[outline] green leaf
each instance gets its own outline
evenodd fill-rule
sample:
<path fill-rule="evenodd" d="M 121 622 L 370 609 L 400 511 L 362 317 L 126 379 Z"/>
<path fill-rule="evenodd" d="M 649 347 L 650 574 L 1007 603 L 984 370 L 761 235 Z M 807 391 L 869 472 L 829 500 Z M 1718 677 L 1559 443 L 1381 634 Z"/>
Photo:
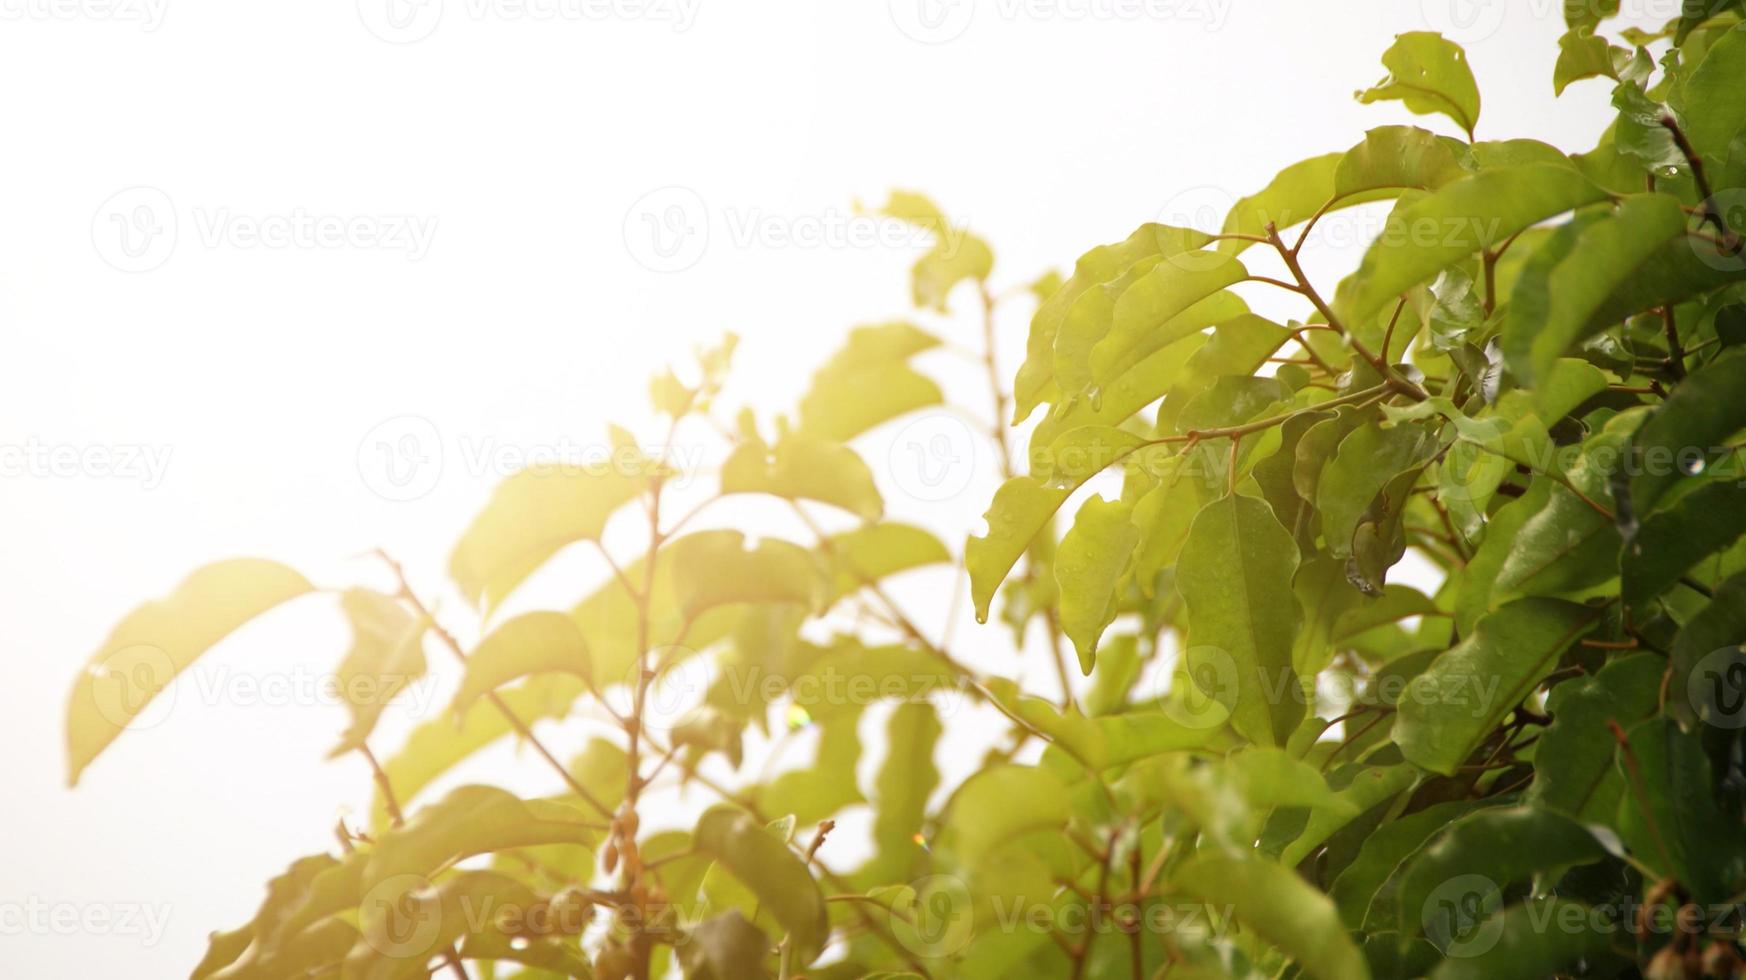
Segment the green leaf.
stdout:
<path fill-rule="evenodd" d="M 1369 812 L 1412 790 L 1420 778 L 1420 774 L 1409 765 L 1392 765 L 1364 769 L 1355 774 L 1350 783 L 1336 794 L 1337 805 L 1313 811 L 1304 829 L 1279 855 L 1280 864 L 1290 867 L 1298 866 L 1320 848 L 1337 832 L 1346 827 L 1362 814 Z"/>
<path fill-rule="evenodd" d="M 913 880 L 919 861 L 925 856 L 918 839 L 922 832 L 930 796 L 939 783 L 940 774 L 934 763 L 935 749 L 943 729 L 933 705 L 913 701 L 896 707 L 888 724 L 886 756 L 876 778 L 874 795 L 873 856 L 857 877 L 871 883 Z"/>
<path fill-rule="evenodd" d="M 1632 451 L 1641 466 L 1629 485 L 1633 511 L 1640 518 L 1651 514 L 1666 493 L 1685 478 L 1701 472 L 1724 455 L 1718 449 L 1728 437 L 1746 427 L 1746 400 L 1738 396 L 1746 387 L 1746 350 L 1730 349 L 1680 383 L 1635 434 Z"/>
<path fill-rule="evenodd" d="M 719 485 L 723 494 L 764 493 L 791 500 L 811 500 L 836 506 L 870 521 L 881 517 L 884 505 L 866 463 L 850 449 L 838 443 L 799 433 L 786 433 L 772 446 L 754 437 L 744 440 L 723 464 Z"/>
<path fill-rule="evenodd" d="M 1209 242 L 1210 236 L 1202 232 L 1154 224 L 1140 226 L 1126 241 L 1092 249 L 1078 259 L 1073 275 L 1043 302 L 1033 317 L 1027 342 L 1027 356 L 1015 379 L 1013 425 L 1023 421 L 1054 387 L 1054 367 L 1056 336 L 1061 323 L 1083 296 L 1118 278 L 1135 264 L 1147 259 L 1199 249 Z"/>
<path fill-rule="evenodd" d="M 1528 381 L 1548 373 L 1557 359 L 1607 324 L 1594 322 L 1593 315 L 1607 297 L 1612 283 L 1639 276 L 1665 243 L 1685 235 L 1686 217 L 1677 198 L 1664 194 L 1645 194 L 1628 197 L 1610 217 L 1577 227 L 1575 240 L 1554 246 L 1563 256 L 1552 269 L 1531 261 L 1514 292 L 1504 333 L 1506 354 L 1517 375 Z"/>
<path fill-rule="evenodd" d="M 1345 154 L 1333 153 L 1312 158 L 1292 165 L 1279 172 L 1265 188 L 1236 202 L 1225 217 L 1221 234 L 1263 237 L 1269 224 L 1281 231 L 1307 221 L 1325 204 L 1336 197 L 1335 175 Z M 1218 243 L 1218 250 L 1235 255 L 1245 250 L 1254 243 L 1238 239 L 1226 239 Z"/>
<path fill-rule="evenodd" d="M 704 613 L 719 606 L 743 603 L 793 603 L 813 610 L 823 604 L 826 584 L 814 555 L 798 545 L 775 539 L 764 539 L 748 550 L 745 546 L 745 536 L 739 531 L 717 530 L 690 534 L 673 542 L 674 579 L 679 611 L 688 622 L 696 619 Z"/>
<path fill-rule="evenodd" d="M 1626 604 L 1642 610 L 1674 585 L 1699 562 L 1732 546 L 1746 531 L 1746 485 L 1730 481 L 1708 483 L 1678 497 L 1642 521 L 1635 535 L 1625 544 L 1622 554 L 1622 593 Z"/>
<path fill-rule="evenodd" d="M 1665 663 L 1658 655 L 1643 654 L 1610 661 L 1592 677 L 1556 685 L 1547 701 L 1547 710 L 1554 721 L 1544 731 L 1534 754 L 1535 778 L 1528 791 L 1528 802 L 1586 822 L 1609 822 L 1614 815 L 1623 785 L 1615 769 L 1616 745 L 1608 722 L 1630 725 L 1655 713 Z"/>
<path fill-rule="evenodd" d="M 588 465 L 543 465 L 530 467 L 505 479 L 456 544 L 449 561 L 449 573 L 464 597 L 488 612 L 496 608 L 524 580 L 565 546 L 582 541 L 598 541 L 608 519 L 618 508 L 636 497 L 655 470 L 655 461 L 616 451 L 609 461 Z"/>
<path fill-rule="evenodd" d="M 1595 622 L 1599 612 L 1577 604 L 1550 599 L 1530 598 L 1512 602 L 1480 620 L 1471 636 L 1438 657 L 1425 672 L 1414 678 L 1400 702 L 1392 736 L 1408 761 L 1432 771 L 1451 776 L 1514 706 L 1549 674 L 1564 651 Z"/>
<path fill-rule="evenodd" d="M 1385 100 L 1400 100 L 1414 114 L 1442 114 L 1454 120 L 1471 138 L 1480 114 L 1481 100 L 1477 85 L 1462 47 L 1433 32 L 1410 32 L 1399 35 L 1382 59 L 1391 74 L 1375 86 L 1358 94 L 1359 102 L 1370 103 Z"/>
<path fill-rule="evenodd" d="M 930 199 L 914 192 L 892 191 L 888 203 L 879 211 L 933 234 L 934 245 L 916 263 L 912 271 L 912 292 L 914 305 L 943 313 L 947 312 L 946 300 L 953 288 L 961 282 L 985 280 L 992 270 L 994 255 L 987 244 L 961 227 L 954 226 Z"/>
<path fill-rule="evenodd" d="M 1684 733 L 1671 718 L 1650 718 L 1629 731 L 1630 755 L 1621 751 L 1618 762 L 1627 787 L 1620 798 L 1617 828 L 1629 851 L 1662 877 L 1675 879 L 1690 891 L 1695 901 L 1706 904 L 1727 900 L 1746 864 L 1737 811 L 1724 812 L 1715 796 L 1716 781 L 1699 735 Z"/>
<path fill-rule="evenodd" d="M 477 700 L 509 682 L 537 674 L 552 673 L 570 674 L 588 682 L 592 677 L 592 666 L 587 645 L 574 619 L 563 613 L 542 611 L 525 614 L 504 622 L 482 640 L 468 658 L 463 678 L 450 709 L 458 718 L 468 711 Z"/>
<path fill-rule="evenodd" d="M 697 848 L 712 857 L 757 896 L 761 911 L 767 912 L 787 930 L 797 964 L 805 965 L 815 958 L 829 937 L 830 925 L 823 895 L 805 863 L 782 841 L 745 812 L 723 805 L 708 810 L 698 821 L 694 834 Z"/>
<path fill-rule="evenodd" d="M 1208 338 L 1196 332 L 1164 347 L 1145 358 L 1110 384 L 1102 388 L 1098 399 L 1082 398 L 1055 405 L 1031 433 L 1031 445 L 1046 447 L 1068 432 L 1087 426 L 1113 427 L 1120 425 L 1141 410 L 1169 393 L 1182 377 L 1196 354 L 1207 346 Z"/>
<path fill-rule="evenodd" d="M 1560 53 L 1554 71 L 1554 95 L 1561 95 L 1570 84 L 1583 79 L 1601 77 L 1617 79 L 1618 71 L 1614 61 L 1614 49 L 1605 39 L 1582 29 L 1571 29 L 1559 39 Z"/>
<path fill-rule="evenodd" d="M 987 534 L 968 538 L 964 552 L 978 623 L 986 621 L 993 595 L 1037 534 L 1043 530 L 1073 491 L 1097 473 L 1120 462 L 1147 444 L 1145 440 L 1119 429 L 1091 425 L 1067 432 L 1045 450 L 1032 452 L 1032 476 L 1013 477 L 998 489 L 986 514 Z"/>
<path fill-rule="evenodd" d="M 1468 801 L 1455 801 L 1436 805 L 1382 824 L 1364 842 L 1357 858 L 1342 871 L 1329 890 L 1330 897 L 1335 901 L 1342 921 L 1349 930 L 1378 931 L 1377 926 L 1366 922 L 1366 914 L 1384 886 L 1426 842 L 1440 832 L 1453 820 L 1471 811 L 1477 805 Z M 1386 911 L 1392 925 L 1395 911 L 1391 906 Z"/>
<path fill-rule="evenodd" d="M 365 589 L 348 589 L 340 598 L 353 632 L 353 645 L 337 669 L 336 689 L 345 700 L 353 721 L 330 754 L 330 759 L 364 745 L 385 707 L 414 681 L 423 676 L 427 667 L 422 642 L 430 621 L 407 611 L 395 597 Z"/>
<path fill-rule="evenodd" d="M 1606 192 L 1563 164 L 1535 163 L 1489 170 L 1453 182 L 1392 212 L 1378 240 L 1370 246 L 1356 275 L 1355 288 L 1339 312 L 1345 323 L 1365 323 L 1412 287 L 1433 279 L 1441 270 L 1474 253 L 1502 246 L 1511 236 L 1556 215 L 1606 199 Z"/>
<path fill-rule="evenodd" d="M 1431 980 L 1540 980 L 1545 977 L 1565 975 L 1579 965 L 1604 957 L 1610 950 L 1608 929 L 1594 928 L 1595 912 L 1583 904 L 1556 897 L 1531 898 L 1484 921 L 1467 924 L 1471 934 L 1461 953 L 1441 962 L 1430 975 Z"/>
<path fill-rule="evenodd" d="M 1423 426 L 1405 423 L 1385 427 L 1373 421 L 1357 428 L 1341 440 L 1334 458 L 1323 468 L 1317 490 L 1317 503 L 1322 515 L 1322 530 L 1330 551 L 1341 558 L 1351 553 L 1353 535 L 1363 517 L 1384 487 L 1396 477 L 1429 461 L 1439 449 L 1435 435 Z"/>
<path fill-rule="evenodd" d="M 1370 192 L 1411 189 L 1432 191 L 1468 174 L 1457 155 L 1466 149 L 1458 142 L 1417 127 L 1403 126 L 1385 126 L 1370 130 L 1363 141 L 1343 155 L 1335 174 L 1334 193 L 1343 202 L 1357 203 L 1380 198 Z"/>
<path fill-rule="evenodd" d="M 383 766 L 403 805 L 460 762 L 516 730 L 495 704 L 475 704 L 457 721 L 449 715 L 432 719 L 415 728 L 400 751 Z M 519 719 L 531 725 L 537 721 L 564 717 L 586 688 L 580 680 L 569 676 L 543 675 L 498 693 Z M 372 808 L 371 826 L 379 830 L 388 825 L 388 813 L 379 794 Z"/>
<path fill-rule="evenodd" d="M 1746 573 L 1735 574 L 1714 589 L 1714 598 L 1687 623 L 1675 639 L 1670 658 L 1669 704 L 1675 715 L 1688 723 L 1701 721 L 1727 730 L 1746 725 L 1742 699 L 1746 694 L 1746 651 L 1740 648 L 1746 641 Z"/>
<path fill-rule="evenodd" d="M 1178 563 L 1178 586 L 1188 610 L 1188 670 L 1199 686 L 1231 711 L 1234 728 L 1258 744 L 1282 745 L 1303 714 L 1298 678 L 1292 667 L 1292 651 L 1301 616 L 1290 586 L 1300 557 L 1295 543 L 1263 501 L 1233 494 L 1206 506 L 1196 518 Z"/>
<path fill-rule="evenodd" d="M 1638 413 L 1617 415 L 1606 428 L 1583 444 L 1581 454 L 1567 472 L 1568 486 L 1558 482 L 1549 489 L 1547 504 L 1525 522 L 1511 538 L 1509 555 L 1495 574 L 1493 601 L 1517 595 L 1573 594 L 1613 578 L 1618 574 L 1617 555 L 1621 544 L 1615 520 L 1595 508 L 1607 506 L 1613 469 L 1618 466 L 1631 430 L 1640 420 Z"/>
<path fill-rule="evenodd" d="M 1011 843 L 1032 834 L 1047 833 L 1057 836 L 1071 816 L 1069 794 L 1061 779 L 1048 770 L 1024 766 L 1006 765 L 985 768 L 965 781 L 951 801 L 946 820 L 956 852 L 968 866 L 977 867 Z"/>
<path fill-rule="evenodd" d="M 1619 0 L 1563 0 L 1565 22 L 1570 29 L 1587 29 L 1591 31 L 1599 26 L 1602 21 L 1618 14 L 1620 5 Z"/>
<path fill-rule="evenodd" d="M 1367 964 L 1342 927 L 1333 904 L 1328 898 L 1288 869 L 1269 861 L 1253 858 L 1201 855 L 1189 860 L 1169 877 L 1170 888 L 1215 908 L 1229 908 L 1237 920 L 1292 959 L 1307 976 L 1329 980 L 1368 980 L 1370 973 Z"/>
<path fill-rule="evenodd" d="M 1074 644 L 1083 674 L 1089 676 L 1095 663 L 1099 639 L 1117 612 L 1116 590 L 1141 534 L 1132 521 L 1132 505 L 1119 501 L 1106 501 L 1094 495 L 1086 500 L 1060 544 L 1055 565 L 1055 575 L 1060 592 L 1059 611 L 1062 629 Z"/>
<path fill-rule="evenodd" d="M 1477 949 L 1482 937 L 1467 935 L 1473 909 L 1495 908 L 1505 887 L 1540 874 L 1600 861 L 1608 855 L 1597 839 L 1583 825 L 1552 811 L 1527 807 L 1486 809 L 1456 821 L 1409 865 L 1399 891 L 1399 923 L 1404 933 L 1413 934 L 1421 930 L 1445 952 L 1457 956 Z"/>
<path fill-rule="evenodd" d="M 686 977 L 698 980 L 765 980 L 769 975 L 766 965 L 771 945 L 764 933 L 746 920 L 737 910 L 731 910 L 707 920 L 690 930 L 684 942 L 677 946 L 677 955 Z"/>
<path fill-rule="evenodd" d="M 814 374 L 810 388 L 800 401 L 798 431 L 828 442 L 845 442 L 889 420 L 918 409 L 943 403 L 942 393 L 937 383 L 915 371 L 908 362 L 914 355 L 940 346 L 937 337 L 909 323 L 901 321 L 853 328 L 844 346 Z"/>
<path fill-rule="evenodd" d="M 1707 55 L 1684 83 L 1685 130 L 1693 147 L 1703 159 L 1718 164 L 1728 159 L 1732 142 L 1746 125 L 1746 106 L 1738 95 L 1746 89 L 1746 28 L 1737 27 L 1720 36 L 1710 47 Z"/>
<path fill-rule="evenodd" d="M 810 766 L 788 771 L 775 778 L 754 795 L 760 812 L 791 814 L 797 821 L 810 824 L 819 822 L 846 807 L 865 802 L 859 788 L 856 772 L 862 750 L 858 729 L 865 705 L 860 703 L 842 704 L 843 697 L 839 695 L 819 700 L 840 702 L 821 706 L 815 723 L 820 730 L 816 752 Z"/>
<path fill-rule="evenodd" d="M 1114 380 L 1144 356 L 1202 328 L 1204 324 L 1182 314 L 1228 287 L 1248 278 L 1246 267 L 1228 255 L 1207 252 L 1168 257 L 1124 290 L 1116 301 L 1106 334 L 1069 333 L 1065 327 L 1057 340 L 1056 377 L 1065 392 L 1075 393 L 1093 382 L 1100 386 Z"/>
<path fill-rule="evenodd" d="M 257 559 L 235 559 L 206 566 L 190 574 L 169 596 L 136 608 L 116 625 L 76 678 L 68 705 L 67 730 L 69 785 L 76 785 L 84 769 L 139 717 L 149 703 L 210 648 L 251 619 L 314 588 L 301 574 L 279 563 Z"/>
<path fill-rule="evenodd" d="M 866 525 L 831 537 L 826 552 L 828 563 L 835 571 L 833 589 L 834 597 L 841 597 L 852 593 L 870 583 L 877 583 L 895 574 L 931 565 L 950 562 L 953 558 L 943 543 L 930 532 L 915 526 L 891 522 Z"/>
<path fill-rule="evenodd" d="M 497 787 L 475 785 L 460 787 L 410 817 L 405 824 L 382 835 L 365 866 L 361 889 L 366 893 L 392 878 L 429 876 L 440 869 L 471 856 L 517 848 L 556 843 L 591 844 L 603 830 L 574 807 L 545 800 L 523 800 Z"/>

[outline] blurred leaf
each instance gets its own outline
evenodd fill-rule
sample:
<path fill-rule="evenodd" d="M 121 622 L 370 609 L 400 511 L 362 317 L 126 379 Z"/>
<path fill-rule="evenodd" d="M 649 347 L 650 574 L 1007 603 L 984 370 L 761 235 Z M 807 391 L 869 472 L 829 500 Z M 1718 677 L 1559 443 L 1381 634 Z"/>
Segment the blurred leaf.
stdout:
<path fill-rule="evenodd" d="M 836 506 L 870 521 L 880 518 L 884 505 L 866 463 L 847 446 L 800 433 L 789 433 L 778 439 L 773 447 L 753 437 L 741 443 L 723 464 L 719 485 L 723 494 L 764 493 L 791 500 L 812 500 Z"/>
<path fill-rule="evenodd" d="M 76 785 L 85 768 L 137 718 L 150 702 L 211 647 L 253 618 L 314 588 L 301 574 L 279 563 L 257 559 L 237 559 L 208 565 L 188 575 L 168 597 L 136 608 L 116 625 L 76 678 L 68 705 L 67 734 L 69 785 Z"/>
<path fill-rule="evenodd" d="M 525 614 L 506 621 L 483 639 L 468 658 L 462 682 L 451 705 L 451 711 L 458 717 L 467 712 L 478 699 L 511 681 L 542 673 L 566 673 L 588 681 L 592 679 L 592 667 L 587 646 L 575 621 L 566 614 L 541 611 Z"/>
<path fill-rule="evenodd" d="M 853 328 L 844 347 L 813 375 L 812 384 L 800 402 L 798 430 L 803 434 L 832 442 L 845 442 L 884 422 L 920 408 L 942 403 L 939 385 L 912 369 L 908 362 L 914 355 L 940 346 L 938 338 L 905 321 Z"/>
<path fill-rule="evenodd" d="M 736 531 L 702 531 L 678 539 L 672 544 L 676 594 L 680 612 L 689 621 L 718 606 L 741 603 L 792 603 L 814 610 L 822 604 L 826 583 L 815 557 L 803 547 L 775 539 L 764 539 L 747 550 L 743 533 Z"/>
<path fill-rule="evenodd" d="M 706 812 L 698 821 L 694 834 L 697 847 L 714 859 L 755 894 L 761 907 L 786 929 L 795 952 L 796 964 L 809 964 L 823 948 L 830 930 L 824 899 L 808 868 L 788 846 L 745 812 L 720 805 Z"/>
<path fill-rule="evenodd" d="M 1263 859 L 1200 855 L 1188 861 L 1169 876 L 1170 888 L 1215 908 L 1229 908 L 1239 922 L 1292 958 L 1307 976 L 1327 980 L 1369 980 L 1368 965 L 1342 927 L 1330 900 L 1287 868 Z"/>
<path fill-rule="evenodd" d="M 329 757 L 335 757 L 364 745 L 384 709 L 399 693 L 424 674 L 427 667 L 422 643 L 430 622 L 407 611 L 395 597 L 364 589 L 349 589 L 342 594 L 341 603 L 353 631 L 353 645 L 337 669 L 336 687 L 346 702 L 353 721 Z"/>
<path fill-rule="evenodd" d="M 456 544 L 449 561 L 449 573 L 464 597 L 490 613 L 525 579 L 565 546 L 582 541 L 598 541 L 606 522 L 617 508 L 635 498 L 655 469 L 653 461 L 640 456 L 632 459 L 616 451 L 610 460 L 596 465 L 541 465 L 522 470 L 500 483 L 484 510 L 480 512 Z"/>
<path fill-rule="evenodd" d="M 693 928 L 678 947 L 678 958 L 685 971 L 685 976 L 694 980 L 762 980 L 769 976 L 766 965 L 771 945 L 767 937 L 736 910 L 731 910 L 703 922 Z"/>

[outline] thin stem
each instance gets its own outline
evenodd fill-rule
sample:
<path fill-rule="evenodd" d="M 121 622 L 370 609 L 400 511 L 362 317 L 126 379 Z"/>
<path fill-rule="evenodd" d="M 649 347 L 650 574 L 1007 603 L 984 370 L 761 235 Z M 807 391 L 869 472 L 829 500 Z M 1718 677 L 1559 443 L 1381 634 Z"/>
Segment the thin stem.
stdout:
<path fill-rule="evenodd" d="M 495 690 L 485 695 L 517 732 L 557 772 L 568 787 L 604 817 L 611 818 L 613 813 L 581 784 L 549 750 L 530 728 Z M 401 565 L 384 551 L 378 549 L 375 554 L 392 569 L 397 580 L 399 597 L 408 603 L 420 617 L 429 623 L 432 630 L 460 663 L 465 664 L 468 658 L 455 637 L 438 621 L 430 610 L 412 590 Z"/>
<path fill-rule="evenodd" d="M 1713 224 L 1722 237 L 1722 245 L 1729 253 L 1738 254 L 1741 244 L 1739 238 L 1728 225 L 1724 217 L 1716 207 L 1703 160 L 1693 147 L 1682 128 L 1671 115 L 1663 115 L 1660 120 L 1661 125 L 1668 130 L 1676 145 L 1689 164 L 1694 182 L 1702 199 L 1706 219 Z"/>
<path fill-rule="evenodd" d="M 366 743 L 359 743 L 358 750 L 369 765 L 375 782 L 381 794 L 392 825 L 397 828 L 404 825 L 404 814 L 387 774 L 372 751 Z M 442 958 L 445 965 L 461 980 L 472 980 L 452 945 L 443 949 Z"/>

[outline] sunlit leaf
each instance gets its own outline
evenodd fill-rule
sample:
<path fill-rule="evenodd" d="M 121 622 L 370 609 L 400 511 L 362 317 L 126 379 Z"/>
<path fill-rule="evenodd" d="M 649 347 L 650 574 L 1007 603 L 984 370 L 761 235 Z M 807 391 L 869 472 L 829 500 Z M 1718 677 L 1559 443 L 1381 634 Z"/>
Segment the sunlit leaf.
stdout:
<path fill-rule="evenodd" d="M 1062 628 L 1075 647 L 1083 674 L 1091 675 L 1100 637 L 1115 615 L 1116 589 L 1141 534 L 1132 521 L 1132 505 L 1093 496 L 1085 501 L 1060 545 L 1054 569 L 1060 593 L 1060 613 Z"/>
<path fill-rule="evenodd" d="M 723 464 L 720 481 L 722 494 L 764 493 L 791 500 L 812 500 L 836 506 L 871 521 L 880 518 L 884 505 L 866 463 L 850 449 L 837 443 L 800 433 L 789 433 L 779 438 L 774 447 L 756 439 L 746 439 Z"/>
<path fill-rule="evenodd" d="M 211 647 L 256 616 L 314 588 L 302 575 L 284 565 L 260 559 L 238 559 L 205 566 L 189 575 L 168 597 L 136 608 L 116 625 L 76 678 L 68 705 L 67 730 L 69 785 L 76 785 L 84 769 L 135 721 L 149 703 Z"/>
<path fill-rule="evenodd" d="M 830 928 L 823 895 L 805 864 L 785 843 L 745 812 L 728 807 L 714 807 L 699 818 L 694 834 L 696 845 L 754 893 L 763 909 L 785 928 L 796 952 L 796 963 L 809 964 L 825 944 Z"/>
<path fill-rule="evenodd" d="M 1369 980 L 1368 965 L 1342 927 L 1332 902 L 1287 868 L 1263 859 L 1206 855 L 1191 860 L 1170 875 L 1170 888 L 1216 908 L 1229 908 L 1238 921 L 1292 958 L 1307 975 L 1322 980 Z"/>
<path fill-rule="evenodd" d="M 462 681 L 450 709 L 460 717 L 480 698 L 506 684 L 535 674 L 554 673 L 570 674 L 587 681 L 592 679 L 592 667 L 587 646 L 577 625 L 570 616 L 555 612 L 533 612 L 508 620 L 485 637 L 469 656 Z"/>
<path fill-rule="evenodd" d="M 1442 114 L 1454 120 L 1471 137 L 1479 118 L 1481 102 L 1477 84 L 1461 47 L 1432 32 L 1410 32 L 1399 35 L 1381 60 L 1391 73 L 1375 86 L 1358 94 L 1359 101 L 1367 103 L 1386 100 L 1399 100 L 1414 114 Z"/>

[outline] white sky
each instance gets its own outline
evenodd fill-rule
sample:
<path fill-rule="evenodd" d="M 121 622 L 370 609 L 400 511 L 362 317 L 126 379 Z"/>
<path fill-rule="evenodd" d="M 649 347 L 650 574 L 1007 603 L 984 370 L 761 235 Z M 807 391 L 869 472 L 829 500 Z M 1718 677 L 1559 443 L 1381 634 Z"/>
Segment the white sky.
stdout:
<path fill-rule="evenodd" d="M 653 0 L 646 4 L 369 0 L 295 4 L 165 0 L 0 0 L 0 118 L 11 150 L 0 195 L 0 613 L 7 649 L 0 703 L 0 973 L 33 977 L 185 976 L 212 931 L 245 921 L 268 878 L 297 856 L 327 847 L 340 806 L 367 803 L 368 779 L 358 759 L 321 760 L 344 716 L 333 706 L 249 705 L 238 679 L 281 683 L 332 669 L 348 640 L 332 602 L 308 599 L 226 643 L 149 729 L 124 735 L 71 791 L 64 788 L 63 709 L 74 673 L 118 617 L 206 561 L 243 554 L 283 558 L 327 584 L 381 580 L 359 553 L 383 545 L 405 561 L 426 593 L 440 591 L 448 548 L 502 473 L 474 453 L 598 443 L 608 417 L 657 437 L 643 394 L 648 375 L 729 328 L 744 335 L 732 403 L 785 411 L 848 326 L 905 314 L 908 265 L 919 250 L 805 239 L 855 230 L 854 201 L 878 202 L 890 187 L 922 189 L 995 246 L 997 286 L 1017 285 L 1149 220 L 1222 206 L 1297 159 L 1350 146 L 1366 127 L 1412 119 L 1396 106 L 1359 106 L 1350 95 L 1383 75 L 1378 58 L 1396 32 L 1442 26 L 1465 38 L 1486 98 L 1480 137 L 1534 136 L 1586 150 L 1607 119 L 1605 85 L 1583 82 L 1557 103 L 1550 92 L 1559 2 L 1395 2 L 894 0 Z M 984 452 L 941 501 L 912 500 L 902 468 L 878 466 L 893 514 L 959 535 L 977 520 L 996 481 Z M 420 437 L 443 454 L 409 503 L 383 498 L 381 470 L 358 456 L 365 442 Z M 644 212 L 663 220 L 674 203 L 692 208 L 679 272 L 657 272 Z M 249 234 L 303 216 L 345 219 L 341 240 L 263 247 Z M 568 606 L 600 573 L 578 557 L 531 585 L 526 601 Z M 904 590 L 923 623 L 941 624 L 952 579 L 945 573 Z M 959 626 L 969 658 L 1010 669 L 1005 630 Z M 143 204 L 177 230 L 130 257 L 121 234 Z M 133 915 L 168 913 L 164 929 L 71 926 L 54 916 Z M 1003 370 L 1016 368 L 1029 310 L 1016 307 L 1002 325 Z M 934 361 L 967 403 L 985 404 L 977 376 L 947 357 Z M 977 343 L 969 316 L 927 321 L 961 344 Z M 1312 268 L 1333 277 L 1354 260 L 1354 246 L 1325 253 Z M 1634 21 L 1665 20 L 1679 1 L 1640 2 Z M 585 727 L 566 723 L 550 739 L 574 747 Z M 452 596 L 443 604 L 463 635 L 472 630 Z M 166 467 L 120 461 L 142 446 Z M 397 33 L 386 3 L 414 16 Z M 529 791 L 552 791 L 526 763 Z M 868 443 L 878 463 L 890 432 Z"/>

